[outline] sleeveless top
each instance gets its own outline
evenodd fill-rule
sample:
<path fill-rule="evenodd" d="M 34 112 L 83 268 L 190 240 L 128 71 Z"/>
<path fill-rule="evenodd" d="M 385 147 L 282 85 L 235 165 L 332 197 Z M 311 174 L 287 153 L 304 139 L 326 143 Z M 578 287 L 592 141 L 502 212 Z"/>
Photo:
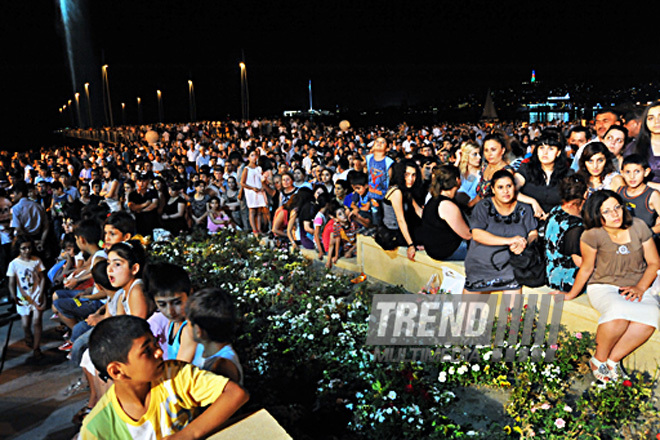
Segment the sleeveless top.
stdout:
<path fill-rule="evenodd" d="M 215 372 L 212 368 L 215 362 L 220 358 L 228 359 L 237 368 L 239 375 L 239 385 L 243 386 L 244 377 L 243 370 L 238 356 L 234 350 L 231 344 L 228 344 L 214 354 L 209 357 L 204 359 L 202 369 Z"/>
<path fill-rule="evenodd" d="M 438 211 L 440 203 L 444 201 L 448 201 L 454 203 L 451 199 L 442 195 L 440 195 L 431 199 L 424 208 L 422 218 L 421 228 L 418 237 L 426 252 L 430 257 L 436 260 L 442 260 L 452 255 L 461 243 L 462 239 L 451 227 L 444 219 L 440 218 Z"/>
<path fill-rule="evenodd" d="M 635 197 L 629 197 L 626 186 L 622 186 L 616 191 L 623 199 L 626 205 L 626 206 L 633 216 L 642 219 L 651 229 L 655 224 L 657 214 L 650 206 L 650 198 L 655 190 L 652 188 L 647 186 L 645 190 L 639 195 Z"/>
<path fill-rule="evenodd" d="M 135 286 L 139 285 L 143 285 L 143 281 L 140 279 L 136 279 L 132 284 L 129 289 L 124 295 L 124 297 L 121 301 L 125 311 L 125 314 L 129 315 L 131 314 L 129 302 L 130 296 L 132 291 Z M 113 299 L 116 297 L 120 298 L 119 294 L 125 292 L 124 289 L 119 289 L 121 290 L 117 291 L 113 297 Z"/>
<path fill-rule="evenodd" d="M 180 348 L 182 331 L 187 324 L 187 320 L 184 320 L 175 335 L 173 332 L 174 321 L 170 322 L 167 328 L 167 360 L 176 359 Z M 201 368 L 204 363 L 204 359 L 202 356 L 204 346 L 198 343 L 193 360 L 191 363 L 197 367 Z"/>
<path fill-rule="evenodd" d="M 488 164 L 486 162 L 483 166 L 480 172 L 481 179 L 477 185 L 476 190 L 477 195 L 479 195 L 483 198 L 492 196 L 492 192 L 490 186 L 491 180 L 485 180 L 485 172 Z M 513 174 L 516 172 L 511 165 L 507 164 L 500 170 L 506 170 Z"/>

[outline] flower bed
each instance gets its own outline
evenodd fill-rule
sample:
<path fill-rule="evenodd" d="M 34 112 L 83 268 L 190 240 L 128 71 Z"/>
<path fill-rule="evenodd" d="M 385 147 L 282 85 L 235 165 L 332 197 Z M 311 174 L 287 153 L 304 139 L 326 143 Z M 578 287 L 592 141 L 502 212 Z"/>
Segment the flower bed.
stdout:
<path fill-rule="evenodd" d="M 560 333 L 556 360 L 552 363 L 535 363 L 530 360 L 516 363 L 422 362 L 381 363 L 373 360 L 373 348 L 364 346 L 372 294 L 377 290 L 368 283 L 351 284 L 348 278 L 313 268 L 300 254 L 261 245 L 252 237 L 226 231 L 216 236 L 154 244 L 151 253 L 152 260 L 165 260 L 182 265 L 188 270 L 196 288 L 211 286 L 222 287 L 234 296 L 242 318 L 235 346 L 243 360 L 252 407 L 266 407 L 295 438 L 502 438 L 506 437 L 571 438 L 648 438 L 660 432 L 660 426 L 652 392 L 656 378 L 638 375 L 630 381 L 605 387 L 589 386 L 583 391 L 576 391 L 571 385 L 591 378 L 586 362 L 594 346 L 593 335 Z M 505 389 L 510 395 L 505 407 L 510 418 L 485 422 L 486 430 L 456 423 L 447 415 L 462 402 L 456 397 L 458 387 Z M 482 359 L 489 360 L 491 347 L 479 347 Z M 398 287 L 388 287 L 386 293 L 403 293 Z"/>

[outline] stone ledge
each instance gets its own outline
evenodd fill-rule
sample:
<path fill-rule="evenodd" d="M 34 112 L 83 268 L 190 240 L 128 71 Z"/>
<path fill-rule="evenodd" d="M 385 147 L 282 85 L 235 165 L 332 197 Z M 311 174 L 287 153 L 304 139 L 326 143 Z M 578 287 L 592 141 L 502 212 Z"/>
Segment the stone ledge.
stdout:
<path fill-rule="evenodd" d="M 363 272 L 368 276 L 393 285 L 399 285 L 410 292 L 418 292 L 428 281 L 433 274 L 437 274 L 442 282 L 442 267 L 446 267 L 464 275 L 465 270 L 463 261 L 452 261 L 440 262 L 432 259 L 423 251 L 417 252 L 414 262 L 408 260 L 405 247 L 390 251 L 384 251 L 375 241 L 372 237 L 358 235 L 357 244 L 357 257 L 350 259 L 339 259 L 336 266 L 342 269 L 357 273 Z M 582 295 L 576 299 L 564 303 L 561 322 L 571 333 L 588 331 L 595 334 L 599 315 L 591 306 L 586 295 Z M 660 334 L 656 331 L 646 343 L 625 360 L 624 364 L 629 371 L 636 370 L 653 371 L 660 363 Z M 552 290 L 546 287 L 536 288 L 529 288 L 525 287 L 522 293 L 529 294 L 533 293 L 540 294 L 548 293 Z M 318 260 L 316 252 L 312 251 L 303 251 L 303 255 L 309 259 Z"/>

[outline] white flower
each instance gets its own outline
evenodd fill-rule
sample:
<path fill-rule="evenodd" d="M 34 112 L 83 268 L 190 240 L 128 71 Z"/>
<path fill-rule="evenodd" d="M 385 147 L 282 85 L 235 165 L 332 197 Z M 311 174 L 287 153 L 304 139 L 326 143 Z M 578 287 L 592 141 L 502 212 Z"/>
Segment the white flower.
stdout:
<path fill-rule="evenodd" d="M 310 334 L 306 337 L 310 340 L 313 340 L 314 339 L 314 335 L 312 334 Z"/>
<path fill-rule="evenodd" d="M 572 408 L 570 406 L 566 405 L 565 405 L 563 409 L 564 409 L 564 411 L 568 412 L 572 412 Z"/>
<path fill-rule="evenodd" d="M 453 375 L 455 371 L 454 367 L 452 366 L 451 366 L 448 371 L 448 374 Z"/>
<path fill-rule="evenodd" d="M 480 366 L 478 364 L 474 364 L 472 367 L 472 369 L 474 372 L 478 372 L 480 370 Z"/>
<path fill-rule="evenodd" d="M 308 303 L 307 306 L 307 308 L 309 311 L 312 307 L 311 303 Z"/>
<path fill-rule="evenodd" d="M 443 383 L 446 382 L 447 378 L 447 372 L 443 371 L 441 371 L 438 377 L 438 380 Z"/>
<path fill-rule="evenodd" d="M 387 396 L 389 399 L 393 400 L 397 397 L 397 393 L 393 390 L 389 392 Z"/>
<path fill-rule="evenodd" d="M 330 330 L 327 326 L 325 329 L 324 327 L 322 334 L 325 335 L 329 334 L 330 332 Z"/>

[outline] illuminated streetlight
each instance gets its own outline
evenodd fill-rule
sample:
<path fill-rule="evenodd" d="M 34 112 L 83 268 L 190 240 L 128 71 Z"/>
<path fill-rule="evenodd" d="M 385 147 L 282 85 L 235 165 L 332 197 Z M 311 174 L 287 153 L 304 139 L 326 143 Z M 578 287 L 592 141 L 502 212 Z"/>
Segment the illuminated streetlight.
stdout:
<path fill-rule="evenodd" d="M 111 101 L 109 89 L 109 84 L 108 80 L 107 71 L 108 65 L 106 64 L 102 66 L 102 83 L 103 91 L 104 113 L 106 117 L 106 122 L 110 121 L 109 122 L 110 127 L 114 126 Z"/>
<path fill-rule="evenodd" d="M 141 98 L 139 97 L 137 97 L 138 115 L 138 124 L 142 124 L 142 113 Z"/>
<path fill-rule="evenodd" d="M 125 103 L 122 102 L 121 104 L 122 112 L 122 124 L 125 125 L 126 125 L 125 107 Z"/>
<path fill-rule="evenodd" d="M 89 82 L 88 82 L 84 84 L 85 91 L 87 102 L 88 111 L 89 125 L 90 129 L 93 125 L 92 112 L 91 107 L 91 103 L 89 89 Z"/>
<path fill-rule="evenodd" d="M 189 103 L 190 113 L 190 120 L 194 122 L 195 120 L 196 122 L 196 106 L 194 92 L 194 88 L 192 80 L 188 80 Z"/>
<path fill-rule="evenodd" d="M 158 110 L 159 122 L 163 123 L 163 111 L 162 98 L 162 94 L 160 90 L 157 90 L 157 96 Z"/>
<path fill-rule="evenodd" d="M 74 96 L 75 98 L 76 108 L 77 120 L 78 124 L 78 128 L 80 128 L 82 124 L 81 123 L 80 105 L 79 100 L 80 97 L 80 93 L 76 92 Z"/>
<path fill-rule="evenodd" d="M 249 97 L 248 84 L 247 79 L 246 66 L 244 62 L 240 62 L 239 64 L 241 71 L 241 94 L 242 116 L 243 120 L 249 119 Z"/>

